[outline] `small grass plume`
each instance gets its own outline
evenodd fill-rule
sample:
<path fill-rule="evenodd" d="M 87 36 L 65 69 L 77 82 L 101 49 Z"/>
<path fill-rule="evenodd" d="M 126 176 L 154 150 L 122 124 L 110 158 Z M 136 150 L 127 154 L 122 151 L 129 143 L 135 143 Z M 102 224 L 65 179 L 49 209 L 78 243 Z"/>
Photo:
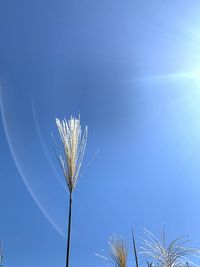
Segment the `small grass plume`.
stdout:
<path fill-rule="evenodd" d="M 146 259 L 148 264 L 149 260 L 150 260 L 151 265 L 162 267 L 181 267 L 191 265 L 195 266 L 197 264 L 195 264 L 187 257 L 194 256 L 199 256 L 199 250 L 194 248 L 184 246 L 189 240 L 184 236 L 175 239 L 168 244 L 167 244 L 164 229 L 161 235 L 161 239 L 160 240 L 154 236 L 151 232 L 144 228 L 144 232 L 146 236 L 146 239 L 142 239 L 141 253 Z"/>
<path fill-rule="evenodd" d="M 127 265 L 127 260 L 128 250 L 126 245 L 123 239 L 115 236 L 114 237 L 110 239 L 109 243 L 110 249 L 111 258 L 113 262 L 113 264 L 117 267 L 126 267 Z"/>
<path fill-rule="evenodd" d="M 116 267 L 127 267 L 127 263 L 128 249 L 123 239 L 118 237 L 115 235 L 109 238 L 109 240 L 108 245 L 109 243 L 109 253 L 108 257 L 102 255 L 96 254 L 96 256 L 98 256 L 104 260 L 105 260 L 105 262 L 109 263 Z"/>
<path fill-rule="evenodd" d="M 63 156 L 58 154 L 58 157 L 61 167 L 64 176 L 69 190 L 69 202 L 68 225 L 67 249 L 66 261 L 66 267 L 69 267 L 70 243 L 71 228 L 72 208 L 72 193 L 77 183 L 82 162 L 86 146 L 87 141 L 87 137 L 88 131 L 86 126 L 84 131 L 82 134 L 82 130 L 80 122 L 80 115 L 78 119 L 72 117 L 67 121 L 66 119 L 60 120 L 56 117 L 56 123 L 59 133 L 62 144 L 63 150 Z"/>

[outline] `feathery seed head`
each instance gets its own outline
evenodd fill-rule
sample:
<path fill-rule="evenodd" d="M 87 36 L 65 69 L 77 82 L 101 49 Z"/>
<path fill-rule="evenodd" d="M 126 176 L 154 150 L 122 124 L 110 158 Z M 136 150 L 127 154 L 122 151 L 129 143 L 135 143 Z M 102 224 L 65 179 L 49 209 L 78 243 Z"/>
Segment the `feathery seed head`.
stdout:
<path fill-rule="evenodd" d="M 141 251 L 142 249 L 141 254 L 143 254 L 147 260 L 147 263 L 149 258 L 151 260 L 151 264 L 155 264 L 156 266 L 163 267 L 181 267 L 189 265 L 193 266 L 197 265 L 188 259 L 188 256 L 198 256 L 199 254 L 199 250 L 197 249 L 192 248 L 188 247 L 185 247 L 185 243 L 189 242 L 188 241 L 185 237 L 180 237 L 174 240 L 170 243 L 167 245 L 166 243 L 165 232 L 163 231 L 161 240 L 157 239 L 151 232 L 144 228 L 144 232 L 147 237 L 147 239 L 142 239 L 143 243 L 142 244 Z"/>
<path fill-rule="evenodd" d="M 56 123 L 62 143 L 63 148 L 64 152 L 64 157 L 60 155 L 59 158 L 60 164 L 70 192 L 71 193 L 74 189 L 76 185 L 78 178 L 86 146 L 88 130 L 86 125 L 83 135 L 80 123 L 80 115 L 78 119 L 72 117 L 67 121 L 66 119 L 60 120 L 56 117 Z"/>
<path fill-rule="evenodd" d="M 127 265 L 127 260 L 128 250 L 126 245 L 123 239 L 119 238 L 115 236 L 109 239 L 109 243 L 110 249 L 111 259 L 113 263 L 116 267 L 126 267 Z"/>

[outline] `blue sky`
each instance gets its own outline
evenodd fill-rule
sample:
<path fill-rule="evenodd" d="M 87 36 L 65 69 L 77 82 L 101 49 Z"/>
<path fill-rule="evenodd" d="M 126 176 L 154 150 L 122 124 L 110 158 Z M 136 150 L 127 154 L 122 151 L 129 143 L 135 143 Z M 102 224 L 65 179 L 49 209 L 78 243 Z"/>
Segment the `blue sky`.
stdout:
<path fill-rule="evenodd" d="M 199 236 L 200 178 L 200 55 L 199 51 L 200 37 L 199 1 L 161 1 L 75 0 L 71 1 L 57 0 L 18 0 L 2 0 L 0 4 L 0 77 L 1 81 L 0 100 L 1 111 L 0 132 L 1 164 L 0 172 L 1 178 L 0 196 L 1 212 L 0 237 L 4 238 L 4 248 L 5 266 L 25 267 L 64 266 L 65 262 L 68 197 L 63 178 L 53 151 L 54 144 L 52 140 L 51 131 L 58 140 L 55 122 L 56 117 L 62 118 L 80 114 L 82 125 L 88 125 L 89 131 L 87 148 L 82 170 L 83 172 L 74 195 L 72 241 L 71 266 L 98 267 L 106 265 L 94 254 L 107 249 L 107 241 L 109 236 L 114 233 L 121 235 L 130 243 L 131 226 L 134 226 L 136 236 L 142 235 L 142 227 L 146 227 L 154 233 L 159 235 L 164 222 L 169 239 L 184 234 L 190 235 L 193 245 L 200 246 Z"/>

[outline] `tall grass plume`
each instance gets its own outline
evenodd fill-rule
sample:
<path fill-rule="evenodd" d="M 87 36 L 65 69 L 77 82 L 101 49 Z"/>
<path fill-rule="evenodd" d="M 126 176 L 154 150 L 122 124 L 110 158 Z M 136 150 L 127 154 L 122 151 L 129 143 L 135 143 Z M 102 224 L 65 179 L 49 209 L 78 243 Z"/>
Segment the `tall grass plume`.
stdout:
<path fill-rule="evenodd" d="M 84 132 L 82 132 L 80 121 L 80 115 L 78 119 L 71 117 L 68 121 L 65 119 L 61 120 L 56 117 L 56 123 L 62 144 L 63 151 L 62 155 L 58 155 L 59 162 L 69 190 L 69 201 L 68 224 L 67 248 L 66 258 L 66 267 L 69 267 L 70 247 L 71 226 L 72 214 L 72 194 L 76 186 L 79 176 L 79 174 L 86 146 L 88 130 L 86 125 Z"/>

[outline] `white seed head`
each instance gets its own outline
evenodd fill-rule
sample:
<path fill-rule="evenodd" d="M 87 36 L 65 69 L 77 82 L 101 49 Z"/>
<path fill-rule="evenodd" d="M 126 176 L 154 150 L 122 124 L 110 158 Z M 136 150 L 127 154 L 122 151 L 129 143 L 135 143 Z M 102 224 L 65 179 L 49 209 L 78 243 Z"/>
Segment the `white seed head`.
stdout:
<path fill-rule="evenodd" d="M 70 192 L 71 193 L 75 187 L 77 183 L 82 162 L 86 146 L 87 141 L 87 137 L 88 131 L 86 126 L 84 131 L 82 135 L 82 131 L 80 123 L 80 115 L 78 119 L 72 117 L 67 121 L 66 119 L 60 120 L 56 117 L 56 124 L 59 132 L 63 147 L 64 152 L 64 156 L 59 155 L 59 158 L 60 164 Z"/>
<path fill-rule="evenodd" d="M 166 243 L 165 233 L 163 229 L 162 235 L 160 240 L 154 236 L 151 232 L 144 228 L 144 232 L 147 237 L 146 239 L 142 239 L 141 254 L 143 254 L 144 255 L 148 263 L 150 259 L 150 262 L 155 265 L 153 266 L 164 267 L 184 267 L 191 266 L 198 266 L 192 262 L 188 257 L 191 256 L 198 256 L 199 254 L 199 250 L 194 248 L 184 246 L 189 241 L 184 237 L 180 237 L 174 240 L 171 243 L 167 244 Z"/>

